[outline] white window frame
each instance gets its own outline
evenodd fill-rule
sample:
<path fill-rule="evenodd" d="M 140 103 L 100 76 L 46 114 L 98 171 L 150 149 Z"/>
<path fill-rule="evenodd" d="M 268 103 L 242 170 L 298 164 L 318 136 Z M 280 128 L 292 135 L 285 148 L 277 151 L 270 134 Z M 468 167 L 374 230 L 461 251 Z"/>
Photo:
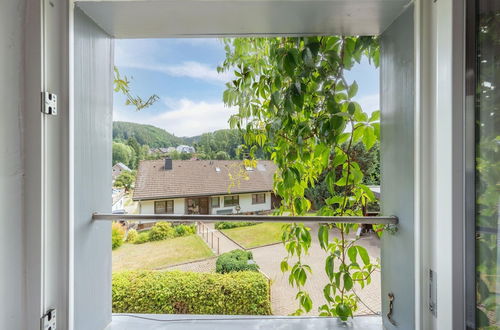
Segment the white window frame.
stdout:
<path fill-rule="evenodd" d="M 415 123 L 415 163 L 416 167 L 415 192 L 415 262 L 415 324 L 417 328 L 436 329 L 456 329 L 463 317 L 463 293 L 455 291 L 460 288 L 460 278 L 451 274 L 464 269 L 460 238 L 463 220 L 461 216 L 464 192 L 461 188 L 463 151 L 456 148 L 442 154 L 435 152 L 450 149 L 454 141 L 461 141 L 463 118 L 452 109 L 463 109 L 463 21 L 464 9 L 461 3 L 450 0 L 440 0 L 435 3 L 415 0 L 415 54 L 416 58 Z M 25 113 L 23 118 L 25 149 L 25 198 L 27 282 L 26 293 L 26 321 L 29 328 L 38 327 L 40 313 L 55 304 L 59 308 L 58 319 L 70 329 L 74 327 L 73 294 L 73 265 L 79 261 L 72 258 L 74 226 L 73 211 L 74 204 L 73 193 L 76 188 L 72 176 L 73 162 L 72 136 L 73 86 L 73 1 L 54 0 L 54 7 L 42 2 L 32 6 L 26 15 L 26 88 Z M 57 91 L 62 110 L 57 119 L 48 118 L 33 110 L 39 109 L 39 94 L 41 90 Z M 438 275 L 439 312 L 436 319 L 426 311 L 428 287 L 427 273 L 429 268 L 434 268 Z M 453 234 L 436 238 L 432 233 L 449 231 Z M 441 210 L 435 205 L 441 195 Z M 54 249 L 55 242 L 64 248 Z M 54 182 L 52 174 L 57 172 L 58 176 Z"/>

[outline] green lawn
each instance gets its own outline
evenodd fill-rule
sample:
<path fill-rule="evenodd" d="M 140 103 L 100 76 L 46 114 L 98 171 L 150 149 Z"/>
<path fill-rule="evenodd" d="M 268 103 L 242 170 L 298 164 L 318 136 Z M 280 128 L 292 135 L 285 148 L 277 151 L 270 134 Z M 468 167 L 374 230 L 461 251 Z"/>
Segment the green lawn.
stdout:
<path fill-rule="evenodd" d="M 147 270 L 162 268 L 175 264 L 208 258 L 213 256 L 214 254 L 198 235 L 191 235 L 166 240 L 141 244 L 130 244 L 126 243 L 112 252 L 112 266 L 113 271 L 149 269 Z"/>
<path fill-rule="evenodd" d="M 281 242 L 281 237 L 282 233 L 281 228 L 283 224 L 281 223 L 263 223 L 255 225 L 244 227 L 222 230 L 223 233 L 242 246 L 246 248 L 252 248 L 273 243 Z"/>

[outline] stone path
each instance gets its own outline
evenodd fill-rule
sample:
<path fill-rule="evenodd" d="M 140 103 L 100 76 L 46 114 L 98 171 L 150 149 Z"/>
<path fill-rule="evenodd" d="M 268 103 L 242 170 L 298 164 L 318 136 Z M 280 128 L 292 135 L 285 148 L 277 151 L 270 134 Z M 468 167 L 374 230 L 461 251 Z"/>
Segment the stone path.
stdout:
<path fill-rule="evenodd" d="M 262 270 L 272 281 L 271 291 L 272 305 L 272 311 L 274 315 L 288 315 L 294 312 L 298 306 L 295 299 L 296 289 L 291 287 L 288 282 L 288 274 L 283 274 L 280 269 L 280 263 L 287 254 L 281 243 L 274 245 L 251 249 L 255 260 Z M 309 275 L 305 290 L 310 294 L 314 304 L 312 311 L 306 315 L 318 315 L 318 307 L 325 303 L 322 289 L 328 280 L 324 270 L 324 262 L 327 254 L 320 248 L 317 233 L 319 225 L 311 224 L 312 245 L 309 251 L 309 255 L 304 258 L 304 262 L 311 266 L 313 273 Z M 381 308 L 380 291 L 380 272 L 373 272 L 371 284 L 362 289 L 357 286 L 355 288 L 357 294 L 366 305 L 359 303 L 356 315 L 364 315 L 376 313 L 380 313 Z M 200 272 L 215 272 L 215 258 L 166 268 L 166 270 L 180 270 Z M 366 248 L 372 258 L 380 257 L 380 240 L 375 236 L 368 236 L 362 238 L 358 243 Z M 206 224 L 214 233 L 214 237 L 219 237 L 219 248 L 221 254 L 241 247 L 213 228 L 213 224 Z M 211 238 L 209 234 L 209 244 Z"/>

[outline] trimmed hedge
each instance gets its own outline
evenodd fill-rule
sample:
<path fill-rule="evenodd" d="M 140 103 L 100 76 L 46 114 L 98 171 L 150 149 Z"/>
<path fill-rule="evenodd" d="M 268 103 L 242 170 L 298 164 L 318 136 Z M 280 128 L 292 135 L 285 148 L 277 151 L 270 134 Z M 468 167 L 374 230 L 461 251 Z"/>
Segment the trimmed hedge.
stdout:
<path fill-rule="evenodd" d="M 271 315 L 269 283 L 265 276 L 258 272 L 238 272 L 227 274 L 199 273 L 175 271 L 162 272 L 154 271 L 128 271 L 114 273 L 112 279 L 112 313 L 191 314 L 249 315 Z"/>
<path fill-rule="evenodd" d="M 258 224 L 257 222 L 219 222 L 214 225 L 215 229 L 219 230 L 236 228 L 241 227 L 250 226 Z"/>
<path fill-rule="evenodd" d="M 216 272 L 221 274 L 233 272 L 244 271 L 258 271 L 259 267 L 256 263 L 248 263 L 249 260 L 253 260 L 253 256 L 250 251 L 238 250 L 233 250 L 226 253 L 221 254 L 217 259 L 216 264 Z"/>

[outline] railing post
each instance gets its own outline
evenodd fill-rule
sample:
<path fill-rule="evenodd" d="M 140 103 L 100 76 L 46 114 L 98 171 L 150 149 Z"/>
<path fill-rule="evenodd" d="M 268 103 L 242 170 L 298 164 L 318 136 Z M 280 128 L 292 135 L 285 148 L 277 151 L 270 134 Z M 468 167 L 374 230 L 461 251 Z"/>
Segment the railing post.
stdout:
<path fill-rule="evenodd" d="M 213 250 L 213 230 L 211 233 L 211 247 Z"/>
<path fill-rule="evenodd" d="M 219 236 L 217 236 L 217 255 L 220 255 L 219 244 L 220 243 L 219 240 Z"/>

